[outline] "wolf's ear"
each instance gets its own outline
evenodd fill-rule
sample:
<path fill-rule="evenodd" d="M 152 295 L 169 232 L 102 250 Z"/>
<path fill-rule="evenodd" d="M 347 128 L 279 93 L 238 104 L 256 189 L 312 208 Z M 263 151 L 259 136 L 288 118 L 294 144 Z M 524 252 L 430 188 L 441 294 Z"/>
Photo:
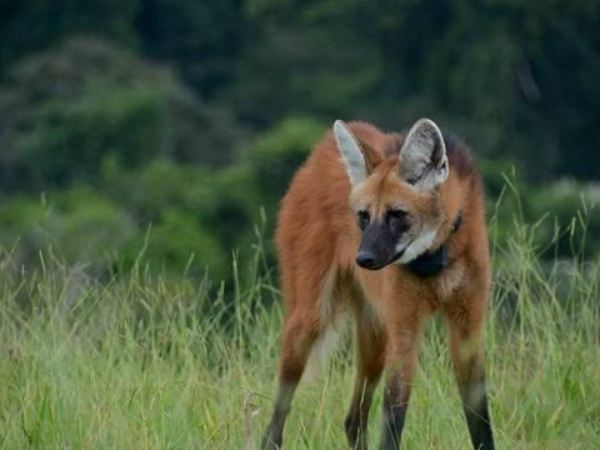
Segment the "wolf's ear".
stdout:
<path fill-rule="evenodd" d="M 449 170 L 444 141 L 441 131 L 435 123 L 428 119 L 420 119 L 413 126 L 409 132 L 400 151 L 400 165 L 401 175 L 404 180 L 422 190 L 433 190 L 447 179 Z"/>
<path fill-rule="evenodd" d="M 371 172 L 375 162 L 375 155 L 373 150 L 363 144 L 362 145 L 342 120 L 336 120 L 333 126 L 333 131 L 336 143 L 345 163 L 350 181 L 353 186 L 361 183 L 365 181 Z"/>

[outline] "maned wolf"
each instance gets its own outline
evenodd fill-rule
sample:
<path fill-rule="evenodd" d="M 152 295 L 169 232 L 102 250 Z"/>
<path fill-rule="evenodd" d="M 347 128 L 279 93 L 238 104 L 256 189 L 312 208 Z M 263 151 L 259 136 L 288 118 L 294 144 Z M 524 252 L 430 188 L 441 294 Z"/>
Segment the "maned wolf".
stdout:
<path fill-rule="evenodd" d="M 440 311 L 448 323 L 451 356 L 473 445 L 478 449 L 494 449 L 486 394 L 483 335 L 490 284 L 489 252 L 484 212 L 484 193 L 481 179 L 469 150 L 461 143 L 443 135 L 435 122 L 421 118 L 405 136 L 395 133 L 386 134 L 368 123 L 335 121 L 332 133 L 318 144 L 307 161 L 297 173 L 281 205 L 276 236 L 286 312 L 283 330 L 278 393 L 272 418 L 263 442 L 265 448 L 280 448 L 283 430 L 294 392 L 308 364 L 328 341 L 327 337 L 345 313 L 351 312 L 356 320 L 357 342 L 357 372 L 354 390 L 345 422 L 346 434 L 351 448 L 366 449 L 368 415 L 375 388 L 385 367 L 384 416 L 381 449 L 395 449 L 399 446 L 418 357 L 418 345 L 426 320 L 435 311 Z"/>

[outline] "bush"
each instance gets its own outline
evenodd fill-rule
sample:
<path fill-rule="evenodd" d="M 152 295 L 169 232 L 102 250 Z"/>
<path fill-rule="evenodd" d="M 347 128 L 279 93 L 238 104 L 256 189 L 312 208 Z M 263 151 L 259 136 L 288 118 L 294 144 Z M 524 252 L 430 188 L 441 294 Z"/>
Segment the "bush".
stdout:
<path fill-rule="evenodd" d="M 16 65 L 0 91 L 0 116 L 4 118 L 0 126 L 0 187 L 9 190 L 26 190 L 33 192 L 79 180 L 96 181 L 105 158 L 113 158 L 129 168 L 159 155 L 168 159 L 184 161 L 202 161 L 213 164 L 229 161 L 235 150 L 235 130 L 227 113 L 203 104 L 168 71 L 143 62 L 127 52 L 106 42 L 92 39 L 74 38 L 59 48 L 31 57 Z"/>
<path fill-rule="evenodd" d="M 596 211 L 600 204 L 600 187 L 596 184 L 584 184 L 569 180 L 560 180 L 533 191 L 530 203 L 530 216 L 539 218 L 546 215 L 550 218 L 546 222 L 545 231 L 546 237 L 554 232 L 553 227 L 558 227 L 560 234 L 556 249 L 560 256 L 568 257 L 574 254 L 586 257 L 594 257 L 600 254 L 600 216 Z"/>
<path fill-rule="evenodd" d="M 38 265 L 40 252 L 50 249 L 70 264 L 88 264 L 93 272 L 101 273 L 107 270 L 115 256 L 137 232 L 135 225 L 129 216 L 112 202 L 85 188 L 80 188 L 61 193 L 51 194 L 39 201 L 23 197 L 13 197 L 0 207 L 0 243 L 6 248 L 13 250 L 13 261 L 20 266 L 33 266 Z"/>
<path fill-rule="evenodd" d="M 283 121 L 255 141 L 248 149 L 245 160 L 250 167 L 260 196 L 261 206 L 265 206 L 269 212 L 273 211 L 277 202 L 285 193 L 294 173 L 308 156 L 316 142 L 323 137 L 326 127 L 310 119 L 291 118 Z"/>
<path fill-rule="evenodd" d="M 174 208 L 183 211 L 201 221 L 214 214 L 219 195 L 211 186 L 214 177 L 206 167 L 195 165 L 183 166 L 165 159 L 155 159 L 145 165 L 134 170 L 123 169 L 115 160 L 110 161 L 104 168 L 102 187 L 114 201 L 118 202 L 134 215 L 139 224 L 144 225 L 161 220 L 166 211 Z"/>
<path fill-rule="evenodd" d="M 600 190 L 597 185 L 580 183 L 569 180 L 561 180 L 543 185 L 523 184 L 511 177 L 508 180 L 508 188 L 499 203 L 488 201 L 489 215 L 494 219 L 491 229 L 493 233 L 492 238 L 501 246 L 515 237 L 515 223 L 521 223 L 519 229 L 536 238 L 526 243 L 535 249 L 541 257 L 549 260 L 556 256 L 569 258 L 575 255 L 588 259 L 600 255 L 600 217 L 596 212 L 600 199 Z"/>
<path fill-rule="evenodd" d="M 198 276 L 202 276 L 208 272 L 212 280 L 220 281 L 224 279 L 226 272 L 226 263 L 229 259 L 230 253 L 224 251 L 213 233 L 205 229 L 189 215 L 174 208 L 165 212 L 162 220 L 149 228 L 146 236 L 139 236 L 128 245 L 124 260 L 128 266 L 141 257 L 149 263 L 151 269 L 171 273 L 181 274 L 186 273 Z"/>
<path fill-rule="evenodd" d="M 123 169 L 115 160 L 105 166 L 103 186 L 113 200 L 121 204 L 134 215 L 140 227 L 147 227 L 150 222 L 157 228 L 176 209 L 178 222 L 182 224 L 184 215 L 188 223 L 196 222 L 204 235 L 209 236 L 226 253 L 240 249 L 242 259 L 249 255 L 248 249 L 257 239 L 254 229 L 255 225 L 263 225 L 262 208 L 266 213 L 267 226 L 266 235 L 270 237 L 273 226 L 278 202 L 285 192 L 293 174 L 305 159 L 316 141 L 322 136 L 324 128 L 314 121 L 302 119 L 291 119 L 283 122 L 271 131 L 258 138 L 250 147 L 239 164 L 215 172 L 198 165 L 183 166 L 167 160 L 156 160 L 134 170 Z M 265 246 L 271 261 L 273 260 L 273 246 L 269 240 Z M 187 260 L 176 264 L 180 269 Z"/>
<path fill-rule="evenodd" d="M 236 240 L 247 231 L 249 222 L 243 209 L 236 210 L 236 203 L 230 203 L 230 195 L 219 186 L 218 176 L 205 167 L 197 165 L 182 166 L 166 159 L 156 159 L 142 167 L 132 170 L 123 169 L 117 164 L 108 164 L 105 168 L 102 186 L 113 200 L 119 203 L 132 214 L 141 229 L 149 229 L 147 248 L 143 252 L 154 267 L 173 273 L 180 273 L 186 269 L 188 262 L 192 261 L 191 271 L 196 274 L 203 273 L 208 268 L 215 279 L 225 278 L 224 257 L 229 256 L 237 244 Z M 146 244 L 146 236 L 138 235 L 128 246 L 127 265 L 131 265 Z M 252 185 L 239 186 L 240 190 L 253 190 Z M 232 211 L 232 216 L 226 211 Z"/>
<path fill-rule="evenodd" d="M 116 158 L 122 165 L 131 167 L 156 156 L 167 135 L 164 99 L 160 92 L 147 88 L 140 88 L 136 90 L 116 89 L 108 87 L 89 94 L 65 105 L 58 101 L 49 101 L 40 111 L 37 130 L 29 137 L 23 138 L 18 144 L 18 151 L 28 161 L 30 176 L 39 185 L 59 186 L 78 181 L 94 180 L 97 176 L 102 162 L 107 158 Z"/>

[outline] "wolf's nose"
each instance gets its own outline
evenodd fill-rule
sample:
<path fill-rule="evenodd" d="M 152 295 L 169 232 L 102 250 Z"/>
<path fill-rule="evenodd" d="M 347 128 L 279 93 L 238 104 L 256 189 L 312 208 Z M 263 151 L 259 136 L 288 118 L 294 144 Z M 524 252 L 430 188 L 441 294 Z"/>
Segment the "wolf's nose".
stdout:
<path fill-rule="evenodd" d="M 375 258 L 373 254 L 368 251 L 362 250 L 357 253 L 356 261 L 358 265 L 364 268 L 369 268 L 373 266 L 375 262 Z"/>

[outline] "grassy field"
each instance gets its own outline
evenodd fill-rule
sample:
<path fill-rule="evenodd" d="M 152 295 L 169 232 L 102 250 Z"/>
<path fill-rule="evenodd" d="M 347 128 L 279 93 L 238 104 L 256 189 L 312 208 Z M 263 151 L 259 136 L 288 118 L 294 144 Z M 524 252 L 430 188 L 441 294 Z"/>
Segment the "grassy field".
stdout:
<path fill-rule="evenodd" d="M 257 445 L 271 410 L 282 313 L 276 288 L 257 271 L 243 277 L 232 296 L 219 295 L 202 281 L 184 276 L 174 281 L 151 276 L 138 266 L 127 275 L 100 284 L 85 275 L 85 269 L 67 268 L 49 256 L 41 257 L 40 271 L 28 272 L 14 266 L 9 255 L 2 256 L 0 265 L 0 448 L 151 448 L 252 449 Z M 494 251 L 496 273 L 487 337 L 491 408 L 499 449 L 588 449 L 597 447 L 600 426 L 600 263 L 579 264 L 576 259 L 542 268 L 528 240 L 528 230 L 524 227 L 504 249 Z M 469 449 L 467 431 L 450 368 L 442 322 L 433 322 L 428 329 L 404 437 L 405 449 Z M 318 382 L 300 387 L 285 434 L 287 449 L 344 449 L 343 422 L 354 376 L 349 338 Z M 378 442 L 381 399 L 379 391 L 371 418 L 371 444 Z"/>

